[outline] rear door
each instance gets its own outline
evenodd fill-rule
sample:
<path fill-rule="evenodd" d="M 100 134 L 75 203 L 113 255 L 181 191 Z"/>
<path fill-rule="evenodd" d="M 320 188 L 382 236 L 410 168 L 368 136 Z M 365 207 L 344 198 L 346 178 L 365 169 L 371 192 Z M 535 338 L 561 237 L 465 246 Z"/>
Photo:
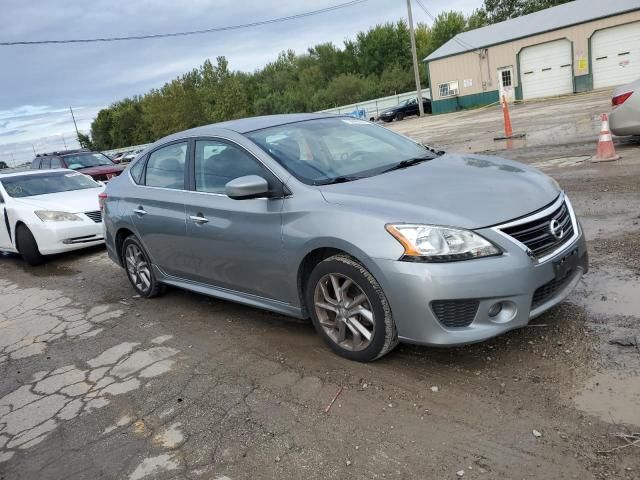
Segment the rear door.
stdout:
<path fill-rule="evenodd" d="M 187 193 L 186 202 L 187 236 L 194 259 L 190 279 L 215 286 L 269 298 L 282 298 L 284 267 L 282 256 L 281 212 L 284 200 L 263 198 L 240 200 L 230 199 L 225 192 L 226 183 L 241 176 L 252 175 L 262 176 L 275 186 L 279 181 L 255 158 L 241 147 L 227 140 L 210 138 L 197 140 L 194 145 L 192 192 Z"/>
<path fill-rule="evenodd" d="M 131 217 L 141 240 L 154 265 L 159 266 L 167 275 L 184 276 L 189 254 L 186 251 L 186 239 L 185 208 L 184 203 L 186 162 L 189 144 L 186 140 L 161 146 L 149 154 L 139 185 L 133 188 L 127 202 Z"/>

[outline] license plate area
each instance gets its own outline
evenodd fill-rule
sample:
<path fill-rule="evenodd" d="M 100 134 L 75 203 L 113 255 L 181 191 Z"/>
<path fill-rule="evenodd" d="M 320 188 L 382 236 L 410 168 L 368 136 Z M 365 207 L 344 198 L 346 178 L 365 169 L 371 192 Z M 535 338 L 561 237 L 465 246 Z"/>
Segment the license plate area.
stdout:
<path fill-rule="evenodd" d="M 562 257 L 553 261 L 553 263 L 555 274 L 555 279 L 558 281 L 564 280 L 569 275 L 576 269 L 579 263 L 578 249 L 576 248 L 570 252 Z"/>

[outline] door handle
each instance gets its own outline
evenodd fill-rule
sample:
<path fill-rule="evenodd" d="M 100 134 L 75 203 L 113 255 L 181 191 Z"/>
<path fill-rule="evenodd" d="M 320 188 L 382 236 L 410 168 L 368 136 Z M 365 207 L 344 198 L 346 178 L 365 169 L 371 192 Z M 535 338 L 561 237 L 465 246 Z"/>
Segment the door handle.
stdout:
<path fill-rule="evenodd" d="M 142 206 L 137 207 L 139 208 L 133 210 L 134 213 L 139 215 L 142 216 L 147 214 L 147 213 Z"/>
<path fill-rule="evenodd" d="M 189 216 L 189 219 L 195 223 L 197 224 L 201 224 L 209 222 L 209 220 L 201 214 L 199 214 L 195 215 Z"/>

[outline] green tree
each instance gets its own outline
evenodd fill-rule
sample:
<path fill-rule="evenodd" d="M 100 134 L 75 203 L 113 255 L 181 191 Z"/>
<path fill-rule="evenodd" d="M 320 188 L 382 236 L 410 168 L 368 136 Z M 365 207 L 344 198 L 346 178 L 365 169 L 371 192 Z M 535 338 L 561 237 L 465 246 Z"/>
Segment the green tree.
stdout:
<path fill-rule="evenodd" d="M 91 150 L 95 150 L 95 146 L 93 144 L 89 135 L 79 132 L 77 134 L 77 139 L 81 147 L 81 148 L 85 148 Z"/>
<path fill-rule="evenodd" d="M 473 30 L 479 28 L 486 26 L 489 24 L 486 11 L 483 9 L 475 9 L 471 15 L 467 17 L 465 31 Z"/>
<path fill-rule="evenodd" d="M 538 11 L 544 9 L 552 7 L 566 3 L 572 0 L 484 0 L 484 5 L 483 9 L 486 13 L 488 21 L 491 24 L 500 22 Z"/>
<path fill-rule="evenodd" d="M 431 39 L 429 49 L 430 53 L 434 51 L 454 37 L 465 30 L 467 23 L 463 14 L 459 12 L 451 11 L 440 13 L 436 18 L 431 29 Z"/>

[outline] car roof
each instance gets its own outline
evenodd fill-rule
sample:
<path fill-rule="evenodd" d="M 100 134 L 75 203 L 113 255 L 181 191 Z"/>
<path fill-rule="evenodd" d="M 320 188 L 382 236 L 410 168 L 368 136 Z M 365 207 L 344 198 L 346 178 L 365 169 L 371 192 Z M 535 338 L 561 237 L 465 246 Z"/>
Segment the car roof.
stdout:
<path fill-rule="evenodd" d="M 299 114 L 283 114 L 252 117 L 210 124 L 179 132 L 160 139 L 156 144 L 163 143 L 167 141 L 192 136 L 199 136 L 218 135 L 227 131 L 231 131 L 242 134 L 266 128 L 304 121 L 325 118 L 335 118 L 345 115 L 340 115 L 317 113 L 303 113 Z"/>
<path fill-rule="evenodd" d="M 34 170 L 30 169 L 10 172 L 6 173 L 0 171 L 0 179 L 9 177 L 29 175 L 42 175 L 47 173 L 62 172 L 67 172 L 80 173 L 70 169 L 65 169 L 57 168 L 55 169 L 42 169 Z"/>

